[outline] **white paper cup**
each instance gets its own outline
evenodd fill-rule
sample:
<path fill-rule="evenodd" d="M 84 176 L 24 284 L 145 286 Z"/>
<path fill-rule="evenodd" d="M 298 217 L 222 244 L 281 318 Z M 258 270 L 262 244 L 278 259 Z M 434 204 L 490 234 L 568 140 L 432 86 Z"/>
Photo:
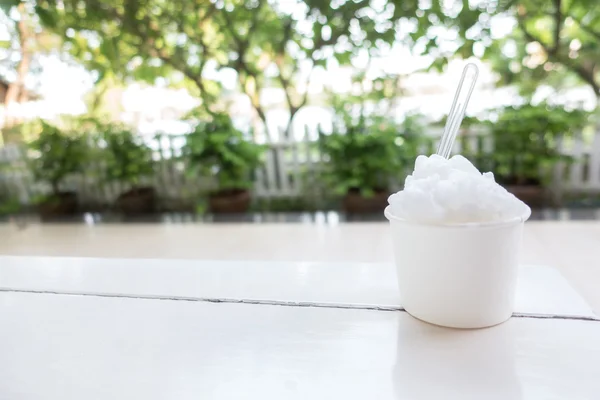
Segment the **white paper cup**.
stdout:
<path fill-rule="evenodd" d="M 390 223 L 402 306 L 414 317 L 433 324 L 457 328 L 482 328 L 505 322 L 513 312 L 520 249 L 524 223 L 530 214 L 507 221 L 488 223 L 477 223 L 440 225 L 410 222 L 394 216 L 389 205 L 384 212 Z"/>

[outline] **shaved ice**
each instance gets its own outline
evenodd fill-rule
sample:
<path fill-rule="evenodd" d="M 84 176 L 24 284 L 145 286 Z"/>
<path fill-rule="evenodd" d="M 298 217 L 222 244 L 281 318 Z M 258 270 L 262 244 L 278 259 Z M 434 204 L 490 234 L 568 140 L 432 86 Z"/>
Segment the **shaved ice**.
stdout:
<path fill-rule="evenodd" d="M 388 200 L 393 216 L 409 221 L 418 222 L 448 224 L 494 222 L 506 221 L 518 218 L 527 219 L 532 211 L 528 206 L 496 182 L 492 172 L 481 173 L 468 159 L 458 154 L 448 159 L 435 154 L 429 157 L 420 155 L 416 160 L 414 172 L 406 178 L 404 189 L 390 196 Z"/>

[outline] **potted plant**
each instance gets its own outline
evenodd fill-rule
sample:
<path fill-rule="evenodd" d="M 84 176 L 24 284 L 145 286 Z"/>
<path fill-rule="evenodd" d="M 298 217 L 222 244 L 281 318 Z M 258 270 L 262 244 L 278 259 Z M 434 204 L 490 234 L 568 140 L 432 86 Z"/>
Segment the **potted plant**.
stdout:
<path fill-rule="evenodd" d="M 580 110 L 568 110 L 563 107 L 547 105 L 543 103 L 538 105 L 527 104 L 515 107 L 507 107 L 500 112 L 497 122 L 490 123 L 494 145 L 493 152 L 487 159 L 490 164 L 481 167 L 489 167 L 495 174 L 496 180 L 516 196 L 531 206 L 539 206 L 544 204 L 547 197 L 547 190 L 553 167 L 559 162 L 569 162 L 571 157 L 561 153 L 558 144 L 561 138 L 575 134 L 585 126 L 588 114 Z"/>
<path fill-rule="evenodd" d="M 102 139 L 106 147 L 102 153 L 106 164 L 106 180 L 115 181 L 126 185 L 130 188 L 118 195 L 115 204 L 115 208 L 125 214 L 148 214 L 154 212 L 156 207 L 156 193 L 154 187 L 143 184 L 144 179 L 153 175 L 154 171 L 153 166 L 152 151 L 141 139 L 125 127 L 113 125 L 103 127 Z"/>
<path fill-rule="evenodd" d="M 88 148 L 84 137 L 76 134 L 69 134 L 62 132 L 56 127 L 45 122 L 41 122 L 41 131 L 38 138 L 31 143 L 29 147 L 33 152 L 30 162 L 31 171 L 36 180 L 48 183 L 51 188 L 51 193 L 41 199 L 38 205 L 39 211 L 42 217 L 51 217 L 72 214 L 76 212 L 78 203 L 76 192 L 61 190 L 61 185 L 68 176 L 82 171 Z"/>
<path fill-rule="evenodd" d="M 5 171 L 10 169 L 10 161 L 0 163 L 0 217 L 17 213 L 21 210 L 21 206 L 20 202 L 18 198 L 14 193 L 16 188 L 14 186 L 11 182 L 4 174 Z M 1 149 L 0 150 L 0 156 L 1 154 Z"/>
<path fill-rule="evenodd" d="M 405 167 L 412 164 L 417 154 L 417 147 L 414 140 L 416 136 L 410 135 L 404 136 L 399 134 L 400 126 L 381 117 L 376 117 L 369 119 L 361 115 L 355 124 L 348 118 L 344 118 L 344 124 L 337 127 L 330 135 L 320 132 L 318 145 L 325 160 L 324 168 L 322 176 L 326 184 L 333 188 L 334 192 L 343 196 L 343 209 L 349 213 L 359 213 L 382 212 L 387 204 L 387 199 L 390 194 L 390 184 L 393 178 L 400 179 Z"/>
<path fill-rule="evenodd" d="M 11 195 L 7 189 L 0 187 L 0 217 L 17 213 L 21 210 L 21 205 L 19 201 L 15 196 Z"/>
<path fill-rule="evenodd" d="M 249 189 L 252 184 L 252 173 L 261 163 L 264 146 L 255 143 L 245 138 L 243 133 L 234 127 L 230 117 L 225 114 L 215 114 L 210 117 L 210 121 L 197 123 L 192 132 L 187 135 L 183 153 L 192 171 L 207 174 L 214 178 L 215 186 L 208 196 L 210 211 L 216 213 L 235 213 L 246 212 L 250 205 L 251 197 Z"/>

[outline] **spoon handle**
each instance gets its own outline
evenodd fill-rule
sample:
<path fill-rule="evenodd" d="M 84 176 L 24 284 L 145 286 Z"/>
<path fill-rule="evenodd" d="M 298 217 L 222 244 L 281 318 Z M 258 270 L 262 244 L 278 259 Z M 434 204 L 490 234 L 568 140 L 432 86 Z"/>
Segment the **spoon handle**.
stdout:
<path fill-rule="evenodd" d="M 449 157 L 457 134 L 465 114 L 466 108 L 478 77 L 478 68 L 474 63 L 470 63 L 465 66 L 449 113 L 440 144 L 436 153 L 445 158 Z"/>

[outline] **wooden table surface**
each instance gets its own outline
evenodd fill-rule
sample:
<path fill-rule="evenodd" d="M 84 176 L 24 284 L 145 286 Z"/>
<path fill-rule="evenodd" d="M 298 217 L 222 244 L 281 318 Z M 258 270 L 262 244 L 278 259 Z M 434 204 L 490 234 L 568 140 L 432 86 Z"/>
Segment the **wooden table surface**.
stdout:
<path fill-rule="evenodd" d="M 31 224 L 22 229 L 14 224 L 0 224 L 0 255 L 24 255 L 120 258 L 137 258 L 283 261 L 392 263 L 393 259 L 388 223 L 326 223 L 324 218 L 321 223 L 303 224 L 142 224 L 121 225 L 117 224 Z M 523 249 L 520 260 L 524 264 L 547 265 L 558 269 L 572 285 L 596 311 L 600 312 L 600 221 L 528 221 L 525 226 Z"/>
<path fill-rule="evenodd" d="M 586 302 L 556 269 L 540 266 L 523 266 L 520 271 L 516 314 L 506 323 L 483 330 L 456 330 L 437 327 L 416 320 L 402 310 L 395 284 L 394 270 L 391 264 L 221 261 L 24 257 L 0 257 L 0 399 L 36 400 L 95 399 L 449 399 L 597 399 L 600 392 L 600 322 Z"/>

